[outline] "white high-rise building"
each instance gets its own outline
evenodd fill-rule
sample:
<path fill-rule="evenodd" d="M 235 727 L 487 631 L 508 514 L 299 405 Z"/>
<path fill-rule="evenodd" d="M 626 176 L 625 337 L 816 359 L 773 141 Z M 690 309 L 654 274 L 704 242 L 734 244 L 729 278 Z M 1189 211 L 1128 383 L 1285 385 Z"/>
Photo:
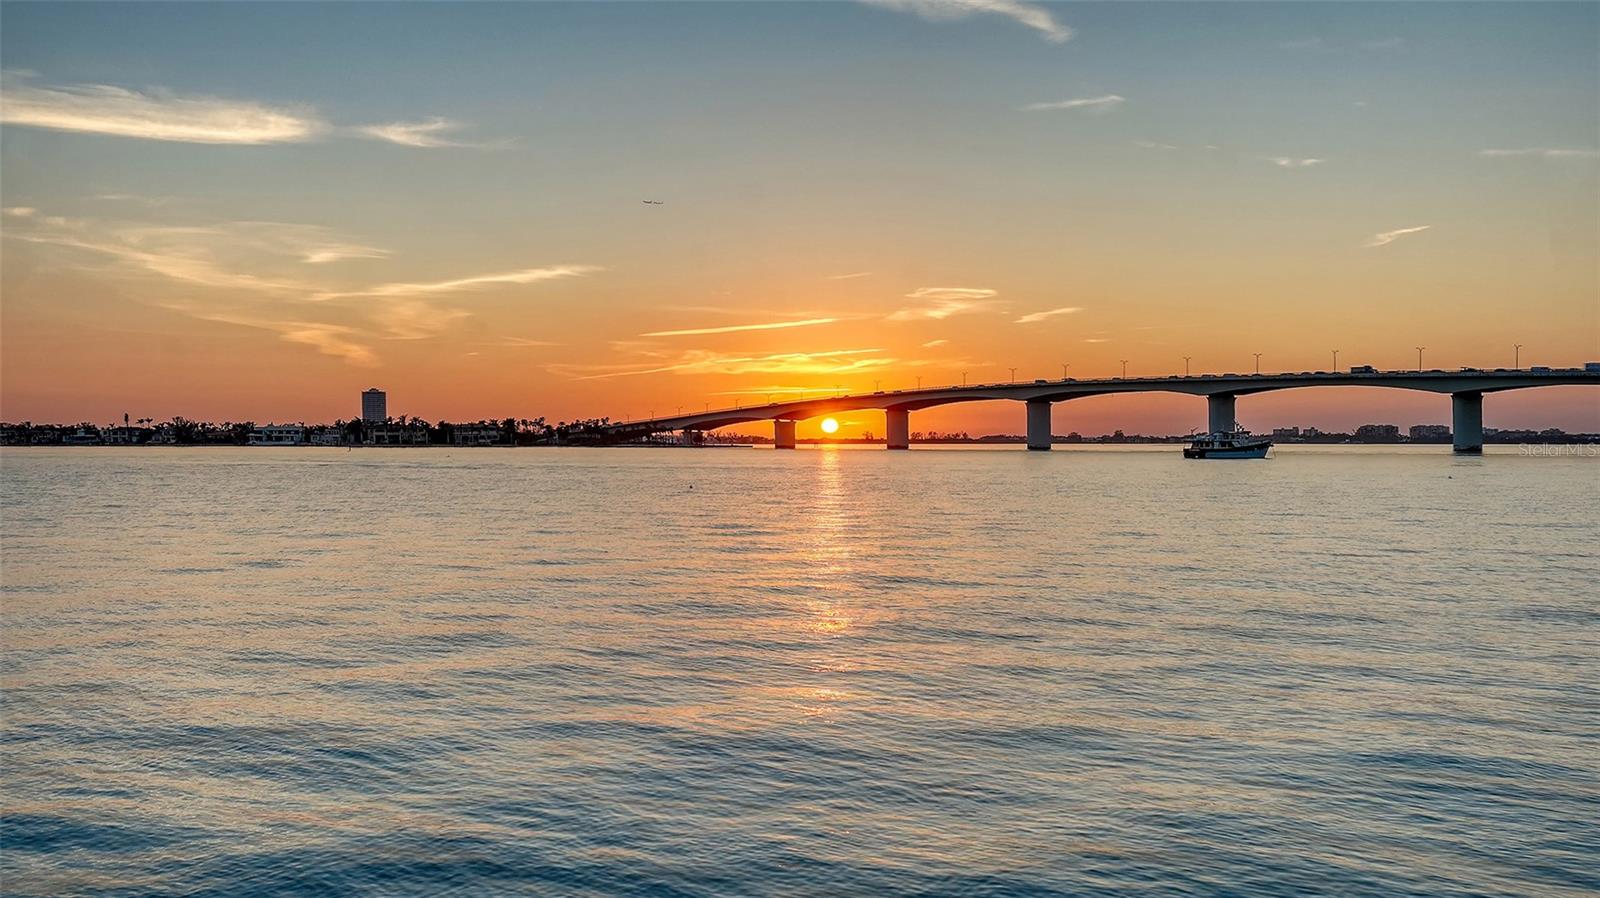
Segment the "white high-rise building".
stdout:
<path fill-rule="evenodd" d="M 374 387 L 368 389 L 361 394 L 361 416 L 363 421 L 372 422 L 382 422 L 387 418 L 386 399 L 386 393 Z"/>

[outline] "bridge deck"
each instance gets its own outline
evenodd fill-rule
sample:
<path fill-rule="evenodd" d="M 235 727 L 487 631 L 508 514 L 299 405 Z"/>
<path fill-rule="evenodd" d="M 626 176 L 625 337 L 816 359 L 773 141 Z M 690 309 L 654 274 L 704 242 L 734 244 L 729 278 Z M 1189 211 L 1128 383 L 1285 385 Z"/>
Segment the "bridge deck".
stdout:
<path fill-rule="evenodd" d="M 752 406 L 715 409 L 693 414 L 619 422 L 606 429 L 616 436 L 636 436 L 665 431 L 704 430 L 762 420 L 802 420 L 827 414 L 870 409 L 909 411 L 959 402 L 999 400 L 1051 402 L 1118 393 L 1173 392 L 1198 396 L 1240 396 L 1269 391 L 1320 386 L 1363 386 L 1418 390 L 1443 394 L 1478 394 L 1544 386 L 1600 384 L 1600 366 L 1592 363 L 1582 368 L 1479 369 L 1352 372 L 1312 372 L 1261 374 L 1210 374 L 1151 377 L 1039 380 L 1017 382 L 959 385 L 796 399 Z"/>

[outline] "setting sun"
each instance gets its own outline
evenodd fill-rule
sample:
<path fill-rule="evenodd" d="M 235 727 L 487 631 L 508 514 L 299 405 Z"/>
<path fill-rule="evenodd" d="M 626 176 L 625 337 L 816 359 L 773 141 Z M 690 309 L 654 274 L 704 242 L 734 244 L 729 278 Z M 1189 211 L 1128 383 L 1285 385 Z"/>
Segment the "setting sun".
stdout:
<path fill-rule="evenodd" d="M 827 434 L 835 434 L 839 429 L 839 422 L 835 419 L 830 417 L 823 420 L 820 425 L 821 430 Z"/>

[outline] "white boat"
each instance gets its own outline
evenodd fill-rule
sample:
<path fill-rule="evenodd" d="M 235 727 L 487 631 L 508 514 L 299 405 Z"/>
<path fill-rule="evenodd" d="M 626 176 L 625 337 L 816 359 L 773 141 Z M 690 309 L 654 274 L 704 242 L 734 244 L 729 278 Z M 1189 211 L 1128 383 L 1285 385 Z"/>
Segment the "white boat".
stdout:
<path fill-rule="evenodd" d="M 1230 432 L 1217 432 L 1193 437 L 1183 452 L 1184 458 L 1255 459 L 1265 458 L 1272 445 L 1271 440 L 1263 437 L 1255 437 L 1244 430 L 1240 429 Z"/>

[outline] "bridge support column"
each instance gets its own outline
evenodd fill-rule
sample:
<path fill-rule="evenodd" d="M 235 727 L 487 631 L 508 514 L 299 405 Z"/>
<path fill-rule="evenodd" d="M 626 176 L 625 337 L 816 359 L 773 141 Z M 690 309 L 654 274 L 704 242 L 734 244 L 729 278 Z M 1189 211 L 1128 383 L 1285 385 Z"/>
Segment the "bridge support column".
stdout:
<path fill-rule="evenodd" d="M 1236 396 L 1232 394 L 1216 394 L 1207 397 L 1208 407 L 1208 431 L 1213 433 L 1218 432 L 1232 432 L 1236 426 Z"/>
<path fill-rule="evenodd" d="M 1028 449 L 1036 451 L 1049 451 L 1051 447 L 1051 402 L 1047 400 L 1030 400 L 1026 402 L 1027 412 L 1027 431 L 1026 440 Z"/>
<path fill-rule="evenodd" d="M 891 450 L 905 450 L 909 448 L 909 410 L 902 408 L 889 408 L 885 410 L 886 420 L 886 438 L 887 448 Z"/>
<path fill-rule="evenodd" d="M 1481 453 L 1483 449 L 1483 412 L 1482 408 L 1483 394 L 1475 392 L 1452 394 L 1452 427 L 1453 451 L 1457 453 Z"/>
<path fill-rule="evenodd" d="M 774 449 L 796 449 L 796 422 L 792 420 L 774 419 Z"/>

